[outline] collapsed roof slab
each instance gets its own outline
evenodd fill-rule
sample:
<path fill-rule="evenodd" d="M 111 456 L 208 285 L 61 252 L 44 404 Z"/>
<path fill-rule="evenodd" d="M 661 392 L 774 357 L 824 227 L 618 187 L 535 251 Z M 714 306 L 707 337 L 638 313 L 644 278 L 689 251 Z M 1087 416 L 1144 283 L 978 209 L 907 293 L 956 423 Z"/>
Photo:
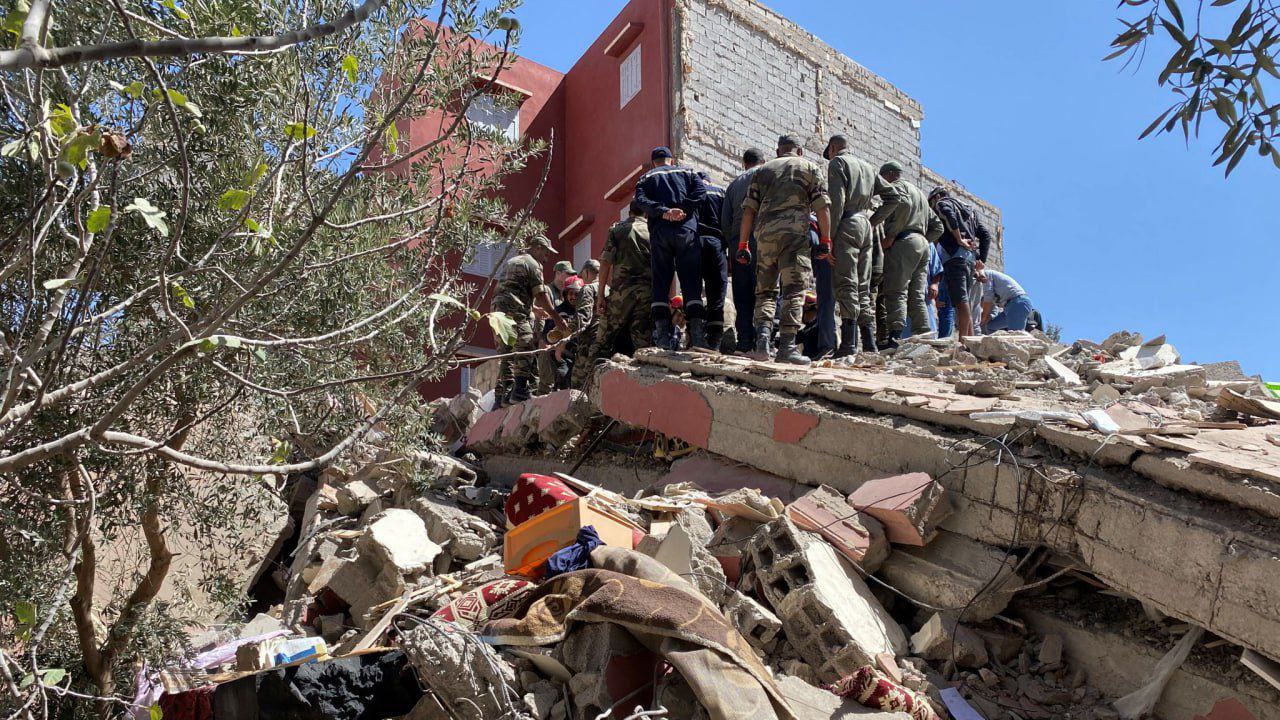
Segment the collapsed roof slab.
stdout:
<path fill-rule="evenodd" d="M 1165 487 L 1134 471 L 1129 465 L 1141 452 L 1111 443 L 1085 457 L 1052 443 L 1033 427 L 970 418 L 956 404 L 966 402 L 923 387 L 907 390 L 934 394 L 927 404 L 903 404 L 874 393 L 854 393 L 817 382 L 818 372 L 791 381 L 784 366 L 747 368 L 731 359 L 643 352 L 635 361 L 604 363 L 597 372 L 593 400 L 603 413 L 622 422 L 682 440 L 716 454 L 807 485 L 827 484 L 847 493 L 872 478 L 908 472 L 929 472 L 952 491 L 956 511 L 942 527 L 989 544 L 1028 548 L 1042 544 L 1068 556 L 1114 588 L 1177 617 L 1274 658 L 1280 657 L 1280 521 L 1240 506 Z M 1003 448 L 990 439 L 994 436 L 1008 438 Z"/>

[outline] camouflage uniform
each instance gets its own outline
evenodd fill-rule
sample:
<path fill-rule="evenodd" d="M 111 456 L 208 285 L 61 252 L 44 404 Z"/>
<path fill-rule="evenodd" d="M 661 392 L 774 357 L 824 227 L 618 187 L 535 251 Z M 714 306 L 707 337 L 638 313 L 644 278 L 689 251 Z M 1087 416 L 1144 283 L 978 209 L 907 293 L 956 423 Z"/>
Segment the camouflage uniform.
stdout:
<path fill-rule="evenodd" d="M 525 352 L 535 350 L 532 312 L 535 297 L 543 286 L 543 268 L 529 253 L 520 253 L 506 262 L 491 307 L 508 315 L 515 323 L 516 342 L 511 347 L 499 340 L 498 353 Z M 537 376 L 534 356 L 528 355 L 515 358 L 504 358 L 500 362 L 496 396 L 501 399 L 509 395 L 518 378 L 523 378 L 531 384 Z"/>
<path fill-rule="evenodd" d="M 870 326 L 874 319 L 870 291 L 873 260 L 872 226 L 869 217 L 875 195 L 887 186 L 874 167 L 845 148 L 829 161 L 828 175 L 835 268 L 835 295 L 843 320 L 855 321 L 861 326 Z"/>
<path fill-rule="evenodd" d="M 620 333 L 628 333 L 633 348 L 643 348 L 652 345 L 653 325 L 651 311 L 652 296 L 651 277 L 650 242 L 648 223 L 643 217 L 635 217 L 615 224 L 611 229 L 600 260 L 612 264 L 609 288 L 604 316 L 598 319 L 597 332 L 585 357 L 580 356 L 574 375 L 573 386 L 580 389 L 585 387 L 596 362 L 601 358 L 614 354 Z"/>
<path fill-rule="evenodd" d="M 790 155 L 775 159 L 761 166 L 754 174 L 744 207 L 756 211 L 755 236 L 758 250 L 755 319 L 755 326 L 773 323 L 778 299 L 777 289 L 780 276 L 782 281 L 781 333 L 794 336 L 802 327 L 803 293 L 811 281 L 812 271 L 809 234 L 810 214 L 828 206 L 827 183 L 821 165 L 800 156 Z"/>
<path fill-rule="evenodd" d="M 905 326 L 909 314 L 914 333 L 927 332 L 929 327 L 926 299 L 928 279 L 929 244 L 941 236 L 943 229 L 941 221 L 929 206 L 926 196 L 912 182 L 901 180 L 887 186 L 879 193 L 884 202 L 871 219 L 873 224 L 884 222 L 885 238 L 893 243 L 884 253 L 884 272 L 881 291 L 885 297 L 885 310 L 889 340 L 899 338 Z"/>
<path fill-rule="evenodd" d="M 570 387 L 580 389 L 584 386 L 587 375 L 594 361 L 591 355 L 599 329 L 599 319 L 595 317 L 595 308 L 599 291 L 598 282 L 585 285 L 579 296 L 576 307 L 575 323 L 573 327 L 576 337 L 571 343 L 574 361 L 570 381 Z M 566 348 L 566 357 L 569 356 L 570 348 Z"/>

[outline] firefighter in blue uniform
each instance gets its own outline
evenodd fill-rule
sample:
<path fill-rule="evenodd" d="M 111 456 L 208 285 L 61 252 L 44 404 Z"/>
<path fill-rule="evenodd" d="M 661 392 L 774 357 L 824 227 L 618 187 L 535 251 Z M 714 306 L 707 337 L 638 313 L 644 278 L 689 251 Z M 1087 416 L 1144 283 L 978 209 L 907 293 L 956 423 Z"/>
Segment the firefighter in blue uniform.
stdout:
<path fill-rule="evenodd" d="M 702 275 L 702 255 L 697 226 L 697 212 L 706 195 L 704 183 L 694 170 L 676 164 L 671 149 L 660 147 L 653 150 L 651 157 L 654 167 L 638 181 L 635 199 L 647 216 L 651 242 L 652 300 L 655 346 L 675 351 L 670 298 L 673 277 L 679 277 L 691 330 L 696 326 L 705 333 L 707 310 L 701 297 Z"/>

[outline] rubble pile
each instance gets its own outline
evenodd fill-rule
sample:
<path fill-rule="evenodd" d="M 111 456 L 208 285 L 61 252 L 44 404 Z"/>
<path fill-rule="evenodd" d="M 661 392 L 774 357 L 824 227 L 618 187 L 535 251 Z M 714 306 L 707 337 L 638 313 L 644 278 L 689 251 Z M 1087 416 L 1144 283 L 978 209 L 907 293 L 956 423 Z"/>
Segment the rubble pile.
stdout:
<path fill-rule="evenodd" d="M 832 469 L 830 483 L 808 487 L 703 453 L 715 439 L 678 414 L 688 391 L 666 380 L 645 392 L 670 399 L 672 416 L 636 423 L 607 398 L 566 391 L 486 414 L 476 392 L 433 404 L 437 429 L 456 456 L 426 452 L 402 454 L 372 448 L 297 485 L 307 493 L 294 538 L 274 560 L 283 600 L 242 628 L 202 638 L 201 654 L 143 676 L 139 705 L 158 698 L 167 718 L 193 717 L 177 699 L 207 695 L 218 719 L 288 717 L 302 704 L 313 717 L 587 720 L 599 718 L 810 718 L 1103 719 L 1126 717 L 1116 698 L 1137 688 L 1115 683 L 1076 659 L 1071 602 L 1045 611 L 1047 599 L 1112 590 L 1044 542 L 1028 541 L 1016 522 L 1014 543 L 992 544 L 956 522 L 969 501 L 910 456 L 897 461 L 906 472 L 872 473 L 853 482 Z M 1211 379 L 1201 366 L 1183 365 L 1172 345 L 1127 334 L 1062 347 L 1040 335 L 1009 333 L 955 341 L 912 340 L 889 355 L 865 355 L 808 369 L 807 386 L 830 392 L 837 374 L 854 368 L 867 388 L 883 393 L 868 377 L 907 378 L 951 385 L 911 385 L 895 395 L 905 408 L 931 409 L 971 423 L 1052 418 L 1071 429 L 1146 443 L 1198 441 L 1202 431 L 1277 427 L 1250 381 Z M 574 453 L 583 464 L 604 441 L 603 456 L 659 463 L 699 451 L 676 464 L 667 480 L 623 495 L 591 472 L 489 476 L 485 458 L 502 454 L 509 464 Z M 730 358 L 648 353 L 643 361 L 731 373 L 787 391 L 797 370 Z M 742 451 L 786 453 L 820 426 L 796 411 L 772 419 L 772 446 Z M 1152 682 L 1157 699 L 1179 662 Z M 1156 656 L 1177 650 L 1161 630 Z M 995 404 L 1015 396 L 1033 399 L 1023 408 Z M 1239 649 L 1211 632 L 1206 641 Z"/>

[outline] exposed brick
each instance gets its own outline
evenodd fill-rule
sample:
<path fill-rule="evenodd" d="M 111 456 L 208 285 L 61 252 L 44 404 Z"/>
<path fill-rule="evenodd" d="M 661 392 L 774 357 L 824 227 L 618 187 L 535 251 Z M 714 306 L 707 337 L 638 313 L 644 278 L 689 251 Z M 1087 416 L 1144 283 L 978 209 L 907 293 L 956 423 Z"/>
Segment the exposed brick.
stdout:
<path fill-rule="evenodd" d="M 848 502 L 854 508 L 864 511 L 884 524 L 891 543 L 916 546 L 924 546 L 936 531 L 938 526 L 950 511 L 945 489 L 926 473 L 912 473 L 868 481 L 848 496 Z"/>

